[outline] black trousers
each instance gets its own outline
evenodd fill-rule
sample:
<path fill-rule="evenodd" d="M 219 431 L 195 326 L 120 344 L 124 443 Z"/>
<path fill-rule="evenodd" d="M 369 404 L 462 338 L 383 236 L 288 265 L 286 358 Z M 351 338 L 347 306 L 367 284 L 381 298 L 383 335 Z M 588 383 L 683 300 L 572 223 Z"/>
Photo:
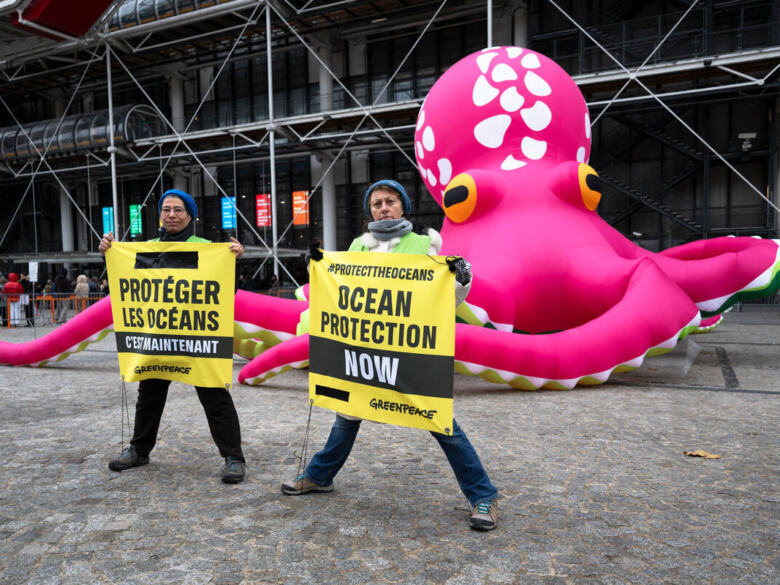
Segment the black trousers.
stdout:
<path fill-rule="evenodd" d="M 213 388 L 195 387 L 200 401 L 204 409 L 212 436 L 222 457 L 234 457 L 244 461 L 241 445 L 241 439 L 238 415 L 229 392 L 224 388 Z M 158 379 L 146 379 L 139 383 L 133 434 L 131 444 L 140 455 L 148 456 L 156 442 L 160 422 L 166 402 L 170 381 Z"/>

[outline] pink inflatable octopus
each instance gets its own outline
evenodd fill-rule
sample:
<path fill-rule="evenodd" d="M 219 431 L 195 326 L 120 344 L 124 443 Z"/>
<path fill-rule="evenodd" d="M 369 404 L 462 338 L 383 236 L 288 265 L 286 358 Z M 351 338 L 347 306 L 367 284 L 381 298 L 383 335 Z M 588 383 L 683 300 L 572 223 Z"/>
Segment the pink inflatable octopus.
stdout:
<path fill-rule="evenodd" d="M 425 184 L 445 214 L 442 253 L 462 256 L 471 261 L 474 279 L 470 295 L 457 311 L 455 370 L 520 389 L 563 388 L 605 382 L 612 372 L 637 368 L 647 355 L 670 350 L 686 334 L 711 328 L 724 310 L 741 299 L 772 294 L 780 287 L 780 242 L 750 238 L 720 238 L 694 242 L 655 254 L 638 247 L 605 223 L 595 211 L 600 199 L 598 174 L 586 164 L 590 149 L 590 122 L 584 99 L 572 79 L 550 59 L 532 51 L 515 47 L 484 49 L 457 62 L 435 83 L 419 114 L 415 137 L 418 168 Z M 240 291 L 236 294 L 234 350 L 253 360 L 240 371 L 239 381 L 255 385 L 289 368 L 308 366 L 308 340 L 299 319 L 308 302 L 274 298 Z M 41 364 L 82 348 L 110 325 L 110 307 L 103 301 L 50 335 L 28 344 L 0 344 L 0 364 Z"/>

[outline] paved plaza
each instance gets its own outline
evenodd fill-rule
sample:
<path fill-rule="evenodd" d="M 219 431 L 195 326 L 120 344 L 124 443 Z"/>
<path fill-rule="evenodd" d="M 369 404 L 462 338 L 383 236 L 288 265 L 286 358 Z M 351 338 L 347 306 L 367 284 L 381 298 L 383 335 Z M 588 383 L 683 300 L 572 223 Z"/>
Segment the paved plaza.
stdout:
<path fill-rule="evenodd" d="M 456 375 L 455 413 L 501 493 L 499 529 L 483 534 L 467 528 L 468 508 L 442 452 L 427 432 L 365 423 L 333 493 L 288 498 L 279 492 L 280 481 L 295 476 L 309 414 L 306 371 L 287 373 L 260 387 L 235 386 L 233 393 L 241 421 L 248 473 L 245 483 L 224 486 L 218 478 L 222 462 L 211 439 L 202 409 L 192 388 L 173 383 L 150 465 L 116 474 L 106 467 L 130 432 L 122 422 L 122 397 L 113 334 L 85 351 L 45 368 L 0 368 L 0 585 L 111 584 L 141 585 L 322 584 L 744 585 L 780 585 L 778 478 L 780 411 L 780 309 L 767 307 L 730 313 L 717 331 L 685 340 L 672 354 L 649 359 L 639 371 L 618 375 L 605 385 L 568 391 L 525 392 Z M 317 408 L 311 414 L 309 456 L 325 442 L 334 414 Z M 31 340 L 33 329 L 2 329 L 0 341 Z M 683 453 L 699 449 L 719 455 L 719 459 L 692 458 Z M 132 423 L 136 384 L 126 385 Z"/>

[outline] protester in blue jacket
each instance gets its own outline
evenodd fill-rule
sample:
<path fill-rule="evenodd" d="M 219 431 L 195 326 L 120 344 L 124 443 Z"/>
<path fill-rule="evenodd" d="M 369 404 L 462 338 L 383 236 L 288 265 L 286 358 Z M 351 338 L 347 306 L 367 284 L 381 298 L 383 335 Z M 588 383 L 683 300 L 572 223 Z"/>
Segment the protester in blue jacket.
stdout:
<path fill-rule="evenodd" d="M 428 230 L 427 236 L 412 233 L 412 223 L 403 216 L 409 213 L 411 206 L 409 198 L 403 187 L 397 181 L 383 180 L 370 186 L 364 197 L 364 210 L 367 217 L 374 219 L 368 225 L 368 231 L 355 239 L 350 247 L 350 251 L 395 252 L 426 254 L 437 254 L 441 247 L 441 238 L 435 230 Z M 457 422 L 453 418 L 453 434 L 449 436 L 431 431 L 443 450 L 452 468 L 461 489 L 472 507 L 470 526 L 477 530 L 493 530 L 498 523 L 497 490 L 491 482 L 474 448 Z M 362 421 L 354 417 L 338 414 L 324 448 L 314 456 L 302 475 L 281 485 L 281 491 L 287 495 L 300 495 L 316 492 L 331 492 L 334 488 L 333 480 L 349 456 Z M 456 267 L 456 302 L 463 301 L 470 287 L 471 277 L 469 265 L 461 260 Z"/>

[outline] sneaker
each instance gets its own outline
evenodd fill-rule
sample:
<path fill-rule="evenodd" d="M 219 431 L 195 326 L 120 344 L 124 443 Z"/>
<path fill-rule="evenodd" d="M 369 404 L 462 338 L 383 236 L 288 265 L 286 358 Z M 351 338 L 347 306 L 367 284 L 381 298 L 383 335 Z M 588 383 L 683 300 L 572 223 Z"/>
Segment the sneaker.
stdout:
<path fill-rule="evenodd" d="M 281 488 L 282 493 L 286 495 L 301 495 L 312 492 L 324 493 L 333 491 L 334 487 L 332 483 L 327 486 L 321 486 L 315 483 L 303 475 L 299 475 L 294 481 L 282 483 Z"/>
<path fill-rule="evenodd" d="M 498 520 L 498 509 L 497 499 L 477 504 L 474 508 L 470 520 L 470 525 L 472 529 L 483 531 L 488 531 L 496 528 Z"/>
<path fill-rule="evenodd" d="M 138 454 L 133 445 L 123 448 L 119 458 L 111 461 L 108 464 L 109 469 L 119 472 L 134 467 L 145 465 L 149 463 L 149 457 Z"/>
<path fill-rule="evenodd" d="M 225 460 L 225 465 L 222 472 L 222 477 L 221 479 L 223 483 L 234 484 L 242 482 L 245 476 L 246 466 L 244 462 L 237 458 L 233 457 L 227 457 Z"/>

